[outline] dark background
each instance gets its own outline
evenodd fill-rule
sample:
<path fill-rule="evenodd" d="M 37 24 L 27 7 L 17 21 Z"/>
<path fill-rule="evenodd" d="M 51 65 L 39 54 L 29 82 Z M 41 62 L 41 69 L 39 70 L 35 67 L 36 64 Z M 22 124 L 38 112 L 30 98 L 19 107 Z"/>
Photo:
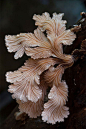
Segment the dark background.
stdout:
<path fill-rule="evenodd" d="M 10 93 L 7 92 L 8 84 L 5 79 L 5 75 L 7 71 L 13 71 L 18 69 L 24 63 L 27 58 L 25 54 L 21 59 L 15 60 L 13 56 L 15 55 L 12 53 L 8 53 L 6 48 L 4 38 L 5 40 L 5 35 L 15 35 L 21 33 L 34 32 L 32 31 L 36 28 L 34 23 L 35 23 L 32 19 L 33 15 L 36 14 L 41 14 L 44 12 L 48 12 L 51 14 L 54 12 L 59 13 L 63 13 L 65 14 L 63 18 L 64 19 L 66 19 L 68 23 L 67 22 L 67 27 L 74 25 L 80 18 L 80 12 L 84 11 L 85 13 L 86 11 L 86 1 L 84 0 L 0 0 L 0 123 L 2 123 L 11 112 L 16 105 L 16 104 L 15 100 L 12 100 Z"/>

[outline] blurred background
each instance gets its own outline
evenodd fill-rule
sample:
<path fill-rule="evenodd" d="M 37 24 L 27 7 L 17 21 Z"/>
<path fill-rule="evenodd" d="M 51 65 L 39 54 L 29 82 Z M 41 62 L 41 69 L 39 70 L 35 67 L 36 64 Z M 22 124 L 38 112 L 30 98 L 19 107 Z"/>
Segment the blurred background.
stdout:
<path fill-rule="evenodd" d="M 33 15 L 36 14 L 41 14 L 44 12 L 48 12 L 52 15 L 53 12 L 59 13 L 63 13 L 65 14 L 63 18 L 67 20 L 67 27 L 69 27 L 75 24 L 80 18 L 80 12 L 86 12 L 86 0 L 0 0 L 0 124 L 4 121 L 14 108 L 16 105 L 16 101 L 11 98 L 11 94 L 7 92 L 8 87 L 9 83 L 7 83 L 5 79 L 5 75 L 7 71 L 12 71 L 16 70 L 21 66 L 23 65 L 25 61 L 28 57 L 25 55 L 20 59 L 16 60 L 13 58 L 14 54 L 12 53 L 8 53 L 5 44 L 5 35 L 15 35 L 21 33 L 33 32 L 35 28 L 36 28 L 34 23 L 35 23 L 32 19 Z"/>

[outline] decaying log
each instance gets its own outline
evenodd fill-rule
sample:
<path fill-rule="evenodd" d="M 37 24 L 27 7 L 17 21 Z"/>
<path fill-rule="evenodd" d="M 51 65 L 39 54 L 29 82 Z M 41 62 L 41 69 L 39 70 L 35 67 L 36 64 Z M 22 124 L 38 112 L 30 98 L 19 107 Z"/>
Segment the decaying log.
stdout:
<path fill-rule="evenodd" d="M 75 61 L 74 65 L 66 70 L 63 76 L 63 80 L 66 80 L 67 84 L 69 88 L 69 96 L 67 105 L 69 106 L 70 114 L 69 116 L 64 122 L 53 125 L 45 123 L 41 120 L 41 117 L 39 117 L 36 119 L 32 119 L 28 117 L 29 116 L 23 114 L 25 118 L 20 121 L 21 120 L 15 120 L 15 116 L 14 115 L 17 110 L 18 112 L 18 108 L 17 106 L 14 110 L 2 125 L 1 128 L 2 129 L 38 129 L 74 129 L 85 129 L 86 127 L 86 56 L 86 39 L 86 13 L 81 13 L 82 17 L 79 21 L 77 25 L 71 29 L 75 34 L 76 32 L 77 37 L 75 41 L 74 40 L 74 44 L 68 47 L 68 46 L 64 48 L 65 53 L 72 53 L 75 59 Z M 84 42 L 84 46 L 83 44 Z M 85 50 L 83 50 L 84 48 Z"/>

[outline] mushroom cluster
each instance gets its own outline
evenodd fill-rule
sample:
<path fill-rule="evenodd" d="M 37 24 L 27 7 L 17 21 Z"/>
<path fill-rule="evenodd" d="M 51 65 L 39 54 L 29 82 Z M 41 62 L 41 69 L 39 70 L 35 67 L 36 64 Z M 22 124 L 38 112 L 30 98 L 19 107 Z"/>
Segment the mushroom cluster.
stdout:
<path fill-rule="evenodd" d="M 66 20 L 62 20 L 63 13 L 58 14 L 54 13 L 53 14 L 52 19 L 49 14 L 49 13 L 46 12 L 41 15 L 34 15 L 33 18 L 36 22 L 35 23 L 36 26 L 38 26 L 36 30 L 34 30 L 34 33 L 20 33 L 19 35 L 13 36 L 7 35 L 9 36 L 5 36 L 6 45 L 9 52 L 15 52 L 14 58 L 17 59 L 23 56 L 24 51 L 26 55 L 31 57 L 25 62 L 24 66 L 13 72 L 7 72 L 6 75 L 6 80 L 11 83 L 8 90 L 11 94 L 12 92 L 12 97 L 16 100 L 19 105 L 20 112 L 24 112 L 29 115 L 28 116 L 32 118 L 36 118 L 41 115 L 43 121 L 48 123 L 55 124 L 57 121 L 60 122 L 64 121 L 64 118 L 67 118 L 69 114 L 69 109 L 66 105 L 66 101 L 68 100 L 68 87 L 66 83 L 62 78 L 65 69 L 73 65 L 74 60 L 72 56 L 73 55 L 68 55 L 63 53 L 63 45 L 71 45 L 77 36 L 70 30 L 66 30 Z M 47 96 L 47 92 L 48 87 L 50 87 L 50 91 L 48 95 L 48 101 L 44 103 L 45 96 Z"/>

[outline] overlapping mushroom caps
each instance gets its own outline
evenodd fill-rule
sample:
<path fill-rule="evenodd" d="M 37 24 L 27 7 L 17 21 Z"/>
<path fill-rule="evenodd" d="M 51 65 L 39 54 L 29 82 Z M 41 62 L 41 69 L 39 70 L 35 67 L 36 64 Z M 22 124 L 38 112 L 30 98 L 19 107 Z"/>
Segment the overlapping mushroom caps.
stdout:
<path fill-rule="evenodd" d="M 27 113 L 30 117 L 35 118 L 41 115 L 42 113 L 42 118 L 45 122 L 54 124 L 58 121 L 59 122 L 64 121 L 64 117 L 66 119 L 69 114 L 68 107 L 65 106 L 67 100 L 68 92 L 68 87 L 65 81 L 62 81 L 62 76 L 64 72 L 65 69 L 69 67 L 73 64 L 73 59 L 71 55 L 69 55 L 63 54 L 63 45 L 71 45 L 75 39 L 76 37 L 74 33 L 70 30 L 66 30 L 65 23 L 66 25 L 66 21 L 61 19 L 64 14 L 59 14 L 53 13 L 52 19 L 49 14 L 49 13 L 46 12 L 41 15 L 34 15 L 33 18 L 36 22 L 34 23 L 39 27 L 34 31 L 33 35 L 32 33 L 22 33 L 18 35 L 14 36 L 9 35 L 5 37 L 6 45 L 9 52 L 16 52 L 14 56 L 15 60 L 23 56 L 24 52 L 25 52 L 27 56 L 32 56 L 26 62 L 23 66 L 16 71 L 12 72 L 7 72 L 6 77 L 7 82 L 13 83 L 9 86 L 9 92 L 13 93 L 12 97 L 16 99 L 19 105 L 20 112 L 21 111 Z M 45 97 L 47 87 L 51 88 L 49 95 L 48 93 L 48 97 L 49 101 L 44 104 L 44 95 Z M 46 31 L 47 35 L 46 37 L 44 33 Z"/>

